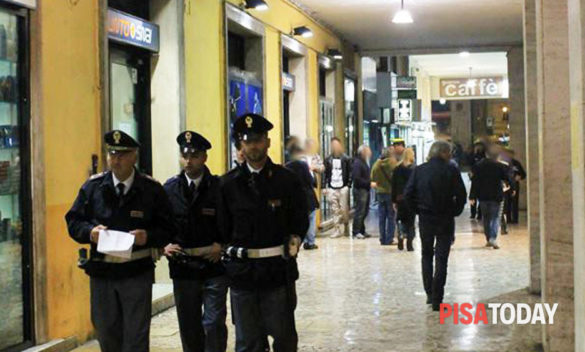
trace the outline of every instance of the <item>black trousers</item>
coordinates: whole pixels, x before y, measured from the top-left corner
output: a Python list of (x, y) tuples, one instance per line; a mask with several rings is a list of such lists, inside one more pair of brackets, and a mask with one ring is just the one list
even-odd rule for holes
[(187, 280), (173, 279), (174, 294), (182, 344), (183, 352), (225, 352), (227, 347), (226, 302), (229, 279), (224, 275), (204, 280)]
[(516, 191), (515, 195), (510, 195), (509, 206), (507, 214), (508, 223), (517, 224), (519, 220), (519, 200), (520, 188), (520, 184), (518, 181), (515, 185), (516, 187)]
[(102, 352), (149, 352), (149, 336), (151, 319), (152, 295), (152, 286), (154, 279), (154, 270), (150, 270), (144, 273), (130, 278), (118, 279), (98, 278), (94, 277), (90, 279), (91, 313), (92, 322), (97, 332), (98, 341)]
[(296, 306), (296, 295), (295, 284), (285, 285), (276, 288), (248, 290), (232, 287), (230, 289), (233, 319), (236, 326), (236, 352), (265, 352), (267, 336), (274, 338), (272, 349), (275, 352), (297, 352), (298, 338), (295, 324), (294, 313)]
[(365, 189), (353, 188), (353, 193), (355, 205), (355, 212), (353, 221), (352, 232), (354, 236), (358, 234), (365, 234), (365, 220), (369, 212), (370, 196), (370, 191)]
[(431, 297), (433, 304), (438, 304), (442, 302), (444, 294), (444, 287), (446, 282), (448, 261), (451, 246), (454, 239), (455, 224), (453, 217), (446, 217), (426, 216), (420, 215), (419, 220), (420, 233), (422, 246), (422, 273), (424, 289), (428, 297)]

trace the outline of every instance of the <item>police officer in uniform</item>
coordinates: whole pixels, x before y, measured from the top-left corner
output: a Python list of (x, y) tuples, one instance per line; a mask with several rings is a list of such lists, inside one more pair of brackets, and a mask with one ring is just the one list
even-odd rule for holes
[(233, 130), (241, 141), (245, 160), (243, 165), (230, 171), (221, 178), (218, 217), (221, 233), (227, 245), (225, 263), (226, 271), (231, 281), (231, 297), (233, 317), (236, 327), (236, 352), (253, 352), (264, 351), (267, 336), (273, 336), (273, 351), (278, 352), (296, 351), (298, 340), (294, 317), (296, 302), (295, 282), (299, 275), (295, 258), (304, 235), (308, 229), (307, 205), (298, 177), (289, 170), (273, 163), (267, 155), (270, 142), (267, 132), (274, 126), (260, 115), (247, 114), (234, 121)]
[[(92, 176), (81, 188), (73, 205), (66, 216), (69, 234), (76, 241), (82, 244), (91, 244), (91, 257), (82, 266), (90, 277), (91, 315), (102, 352), (149, 352), (149, 335), (151, 316), (152, 294), (152, 285), (154, 281), (154, 262), (158, 257), (158, 249), (169, 243), (171, 235), (174, 231), (170, 204), (161, 184), (147, 175), (140, 173), (135, 167), (139, 145), (134, 139), (122, 131), (115, 130), (105, 134), (105, 143), (107, 147), (107, 161), (109, 171)], [(131, 257), (126, 259), (97, 252), (97, 245), (103, 230), (113, 230), (127, 232), (135, 236)]]
[(171, 243), (165, 247), (165, 255), (169, 257), (170, 276), (173, 280), (175, 301), (176, 305), (183, 351), (190, 352), (225, 352), (227, 343), (226, 310), (226, 301), (228, 282), (223, 266), (220, 261), (222, 248), (218, 235), (216, 213), (219, 177), (211, 174), (205, 164), (207, 160), (207, 150), (211, 148), (209, 141), (194, 131), (185, 131), (177, 137), (181, 155), (180, 159), (183, 169), (180, 174), (169, 179), (164, 186), (173, 208), (177, 231), (172, 238)]

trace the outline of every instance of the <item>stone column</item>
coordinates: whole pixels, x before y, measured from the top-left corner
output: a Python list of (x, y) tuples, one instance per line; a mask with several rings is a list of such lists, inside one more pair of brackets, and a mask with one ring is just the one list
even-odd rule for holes
[[(520, 46), (511, 48), (507, 53), (508, 69), (509, 95), (509, 104), (510, 110), (509, 114), (510, 140), (510, 146), (515, 152), (515, 158), (522, 163), (523, 166), (526, 166), (526, 126), (525, 103), (524, 80), (524, 59), (523, 48)], [(520, 209), (526, 209), (526, 182), (522, 181), (519, 203)]]
[(571, 97), (570, 101), (571, 111), (571, 138), (573, 166), (572, 170), (573, 186), (573, 224), (574, 258), (573, 266), (574, 272), (574, 298), (575, 351), (585, 351), (585, 236), (585, 113), (584, 109), (585, 99), (585, 63), (582, 58), (585, 53), (584, 31), (585, 21), (585, 0), (568, 0), (569, 24), (569, 60)]
[(526, 164), (527, 180), (526, 184), (528, 225), (528, 230), (530, 238), (530, 264), (531, 269), (530, 282), (530, 291), (537, 294), (541, 293), (540, 242), (540, 215), (539, 192), (539, 168), (538, 125), (538, 101), (537, 82), (536, 25), (535, 0), (524, 0), (524, 54), (525, 88), (525, 98)]
[(544, 302), (559, 304), (553, 325), (543, 325), (543, 342), (545, 351), (574, 351), (574, 311), (573, 240), (573, 206), (571, 161), (571, 130), (569, 113), (570, 93), (569, 83), (568, 18), (567, 1), (551, 0), (536, 0), (538, 113), (539, 143), (539, 160), (540, 178), (539, 182), (540, 204), (542, 298)]

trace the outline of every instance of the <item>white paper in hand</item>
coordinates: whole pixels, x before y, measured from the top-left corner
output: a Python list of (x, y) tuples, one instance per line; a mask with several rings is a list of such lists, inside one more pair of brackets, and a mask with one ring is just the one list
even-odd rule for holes
[(131, 258), (132, 252), (132, 247), (134, 243), (135, 236), (125, 232), (109, 230), (101, 230), (99, 234), (99, 238), (97, 247), (97, 251), (101, 253), (109, 255), (127, 259)]

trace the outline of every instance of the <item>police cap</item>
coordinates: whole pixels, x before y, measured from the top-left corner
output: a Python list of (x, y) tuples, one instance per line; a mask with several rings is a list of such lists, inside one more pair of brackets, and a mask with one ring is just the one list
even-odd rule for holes
[(234, 136), (238, 139), (245, 141), (251, 140), (255, 140), (263, 136), (270, 130), (273, 128), (273, 124), (259, 114), (248, 113), (241, 116), (234, 122), (233, 126), (233, 130)]
[(205, 138), (201, 135), (193, 131), (188, 130), (181, 133), (177, 136), (176, 140), (179, 145), (181, 153), (193, 153), (199, 151), (206, 151), (212, 147), (210, 142)]
[(104, 140), (106, 147), (108, 151), (113, 153), (118, 152), (122, 152), (136, 150), (140, 148), (140, 144), (136, 140), (126, 133), (120, 130), (114, 130), (107, 132), (104, 136)]

